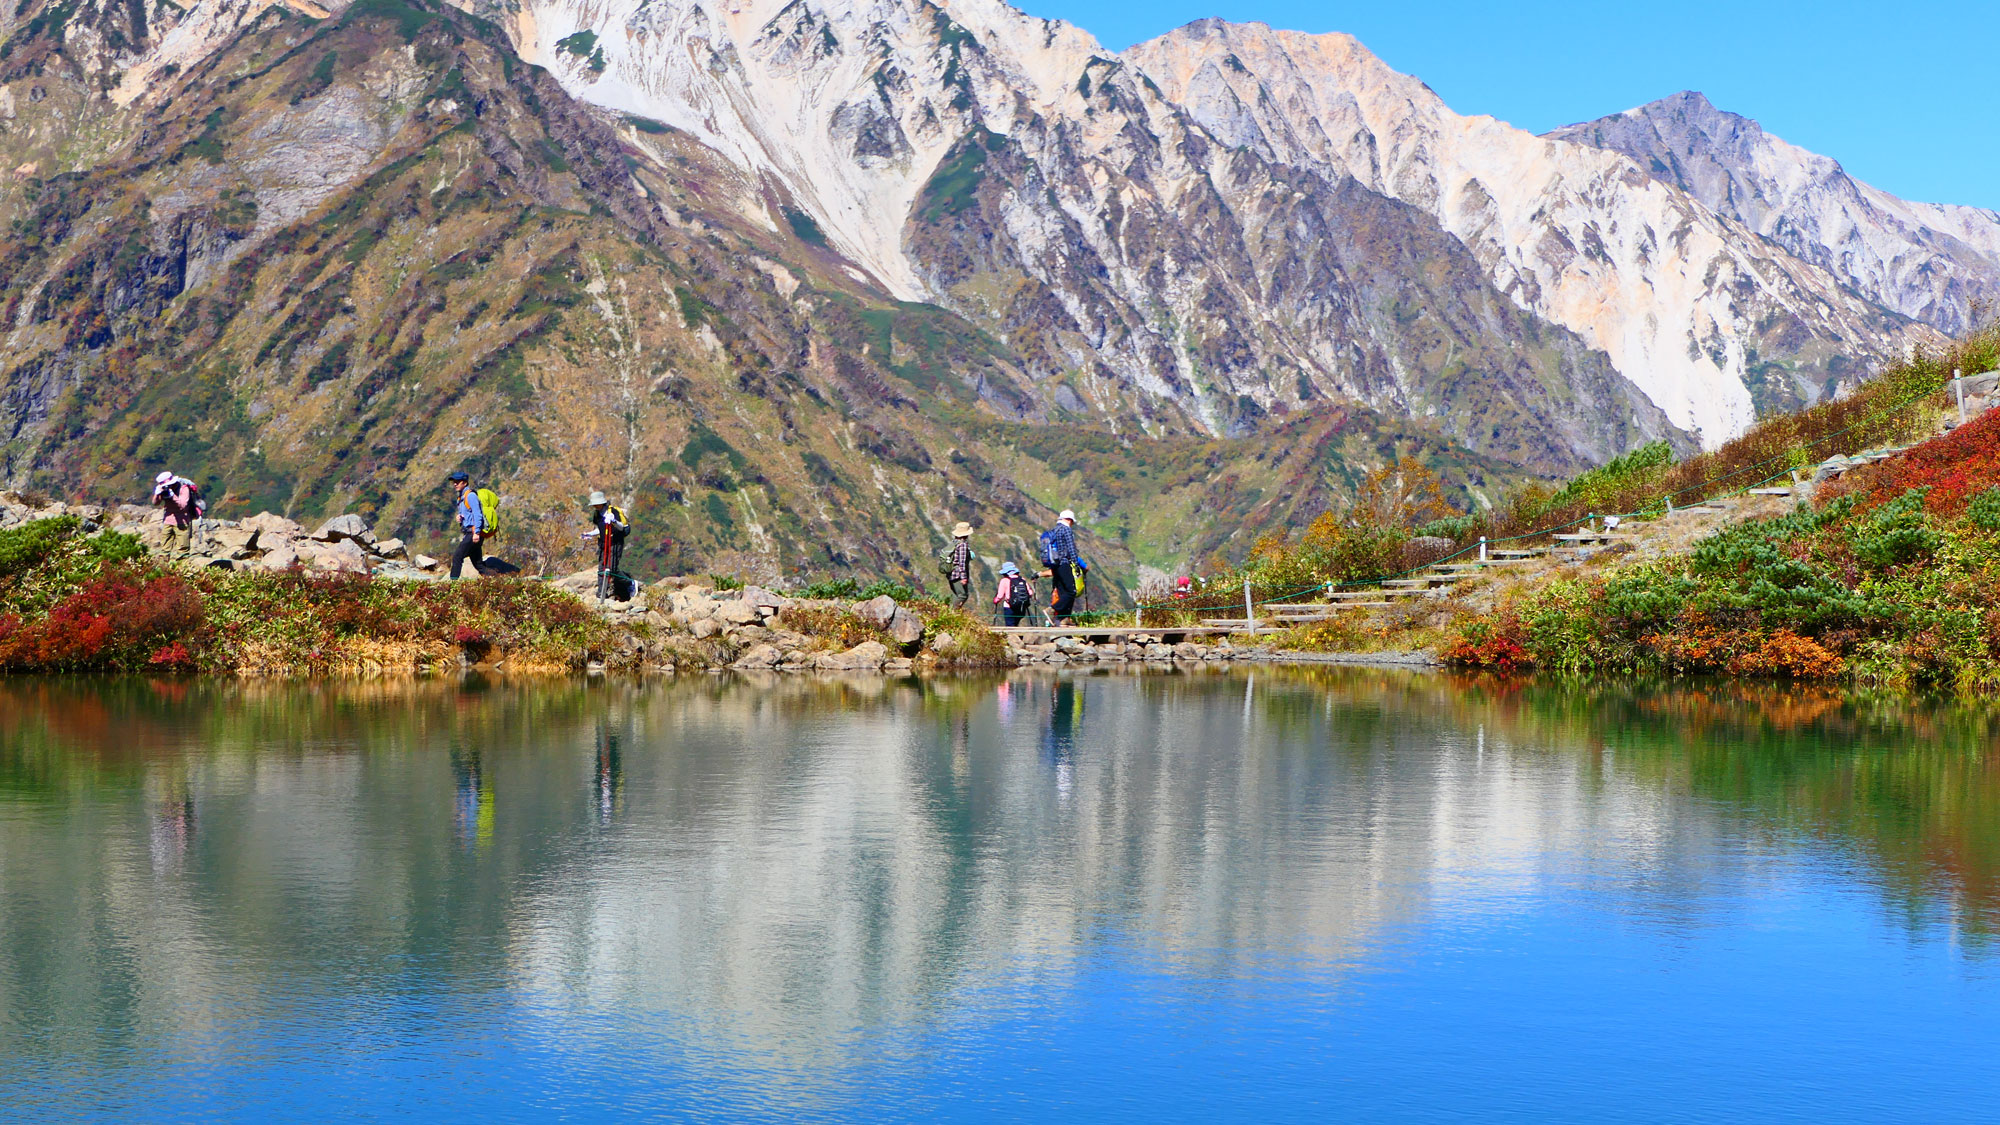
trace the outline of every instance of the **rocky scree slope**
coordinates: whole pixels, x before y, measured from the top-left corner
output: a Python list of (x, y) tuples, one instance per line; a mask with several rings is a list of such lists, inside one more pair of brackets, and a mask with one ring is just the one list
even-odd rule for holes
[(1344, 404), (1268, 424), (1256, 439), (1144, 435), (1127, 397), (1060, 402), (1007, 343), (934, 306), (892, 302), (854, 278), (809, 226), (765, 222), (783, 199), (679, 130), (579, 104), (490, 24), (442, 5), (366, 0), (324, 19), (269, 5), (222, 32), (173, 7), (25, 5), (0, 39), (0, 78), (15, 112), (0, 121), (0, 158), (23, 172), (0, 179), (0, 217), (13, 231), (0, 256), (0, 472), (63, 497), (131, 498), (160, 467), (199, 476), (221, 517), (271, 510), (310, 520), (351, 511), (418, 550), (443, 546), (443, 475), (464, 466), (501, 489), (509, 530), (503, 550), (531, 568), (579, 565), (577, 500), (592, 487), (614, 491), (639, 520), (629, 560), (656, 573), (715, 567), (767, 578), (853, 569), (929, 577), (928, 556), (959, 517), (978, 527), (982, 570), (1019, 558), (1059, 506), (1085, 513), (1088, 549), (1111, 577), (1143, 562), (1167, 567), (1227, 545), (1241, 528), (1321, 511), (1348, 484), (1348, 465), (1415, 448), (1465, 486), (1503, 484), (1519, 471), (1444, 439), (1433, 429)]
[(689, 4), (651, 2), (487, 4), (469, 5), (507, 27), (527, 59), (550, 67), (579, 98), (664, 121), (714, 149), (773, 193), (772, 223), (803, 215), (856, 272), (904, 299), (938, 302), (1005, 338), (1046, 393), (1065, 405), (1134, 401), (1139, 432), (1242, 434), (1276, 417), (1343, 400), (1430, 420), (1474, 450), (1544, 473), (1567, 473), (1654, 438), (1683, 436), (1591, 343), (1500, 293), (1475, 255), (1420, 209), (1359, 184), (1346, 169), (1290, 162), (1217, 136), (1143, 71), (1074, 29), (983, 0)]
[[(590, 0), (466, 1), (506, 25), (526, 58), (550, 67), (579, 98), (672, 123), (787, 197), (857, 269), (904, 298), (940, 302), (1007, 336), (1041, 377), (1065, 377), (1080, 397), (1136, 386), (1163, 401), (1154, 427), (1176, 420), (1223, 433), (1330, 395), (1352, 395), (1381, 409), (1432, 416), (1483, 451), (1476, 418), (1529, 377), (1566, 424), (1549, 455), (1587, 463), (1666, 432), (1659, 417), (1716, 445), (1765, 412), (1813, 401), (1930, 332), (1850, 291), (1843, 277), (1771, 243), (1620, 154), (1454, 114), (1420, 81), (1391, 71), (1347, 35), (1304, 35), (1208, 19), (1118, 54), (1068, 24), (1035, 19), (995, 0)], [(1539, 327), (1514, 368), (1494, 358), (1486, 333), (1521, 328), (1484, 319), (1477, 334), (1464, 328), (1493, 299)], [(1626, 386), (1576, 351), (1601, 351)], [(1421, 265), (1384, 243), (1421, 248)]]
[(1614, 151), (1633, 157), (1654, 179), (1685, 191), (1716, 212), (1734, 218), (1793, 255), (1828, 270), (1871, 301), (1957, 336), (1979, 327), (1976, 309), (2000, 299), (2000, 214), (1985, 208), (1908, 202), (1850, 177), (1838, 162), (1767, 134), (1754, 120), (1717, 109), (1701, 94), (1691, 90), (1618, 114), (1556, 130), (1548, 137)]

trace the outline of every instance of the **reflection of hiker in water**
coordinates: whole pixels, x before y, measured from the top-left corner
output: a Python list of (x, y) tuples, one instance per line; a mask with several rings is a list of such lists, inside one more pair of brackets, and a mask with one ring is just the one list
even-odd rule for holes
[(622, 792), (622, 760), (618, 738), (600, 724), (597, 737), (595, 782), (600, 824), (608, 827), (619, 805), (619, 797)]
[(156, 869), (178, 867), (185, 856), (195, 831), (195, 809), (191, 793), (183, 779), (171, 785), (156, 809), (151, 829), (151, 854)]
[(1044, 759), (1055, 767), (1058, 791), (1067, 796), (1072, 782), (1072, 771), (1079, 706), (1075, 686), (1071, 681), (1063, 680), (1056, 685), (1052, 694), (1050, 720), (1043, 730), (1042, 751)]
[(492, 792), (478, 752), (452, 747), (451, 762), (455, 784), (455, 826), (459, 837), (469, 843), (476, 839), (483, 842), (491, 837), (493, 826)]

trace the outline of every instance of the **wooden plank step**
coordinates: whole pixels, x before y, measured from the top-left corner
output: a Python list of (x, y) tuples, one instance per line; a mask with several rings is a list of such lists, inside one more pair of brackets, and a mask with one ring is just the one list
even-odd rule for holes
[(1613, 539), (1611, 535), (1604, 533), (1566, 533), (1552, 536), (1553, 539), (1559, 542), (1581, 544), (1586, 543), (1607, 542)]
[(1788, 497), (1793, 495), (1793, 489), (1787, 488), (1770, 487), (1772, 488), (1754, 488), (1748, 491), (1750, 495), (1759, 496), (1767, 496)]

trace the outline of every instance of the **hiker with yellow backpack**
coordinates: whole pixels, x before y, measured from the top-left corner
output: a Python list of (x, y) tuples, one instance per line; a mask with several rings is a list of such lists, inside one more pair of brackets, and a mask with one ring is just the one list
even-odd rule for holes
[(461, 530), (461, 538), (453, 550), (450, 574), (452, 579), (459, 579), (464, 563), (471, 562), (474, 578), (482, 575), (481, 565), (484, 560), (483, 543), (491, 538), (497, 530), (499, 504), (497, 495), (487, 488), (474, 489), (470, 486), (468, 473), (455, 470), (448, 479), (457, 501), (454, 518)]

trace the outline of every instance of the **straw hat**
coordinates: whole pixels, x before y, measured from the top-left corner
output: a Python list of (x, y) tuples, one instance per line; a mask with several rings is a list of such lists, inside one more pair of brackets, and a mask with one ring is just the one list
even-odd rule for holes
[(952, 533), (954, 538), (962, 538), (969, 537), (973, 530), (968, 522), (960, 521), (955, 526)]
[(608, 500), (606, 494), (601, 491), (594, 491), (590, 493), (588, 501), (589, 506), (608, 505)]

